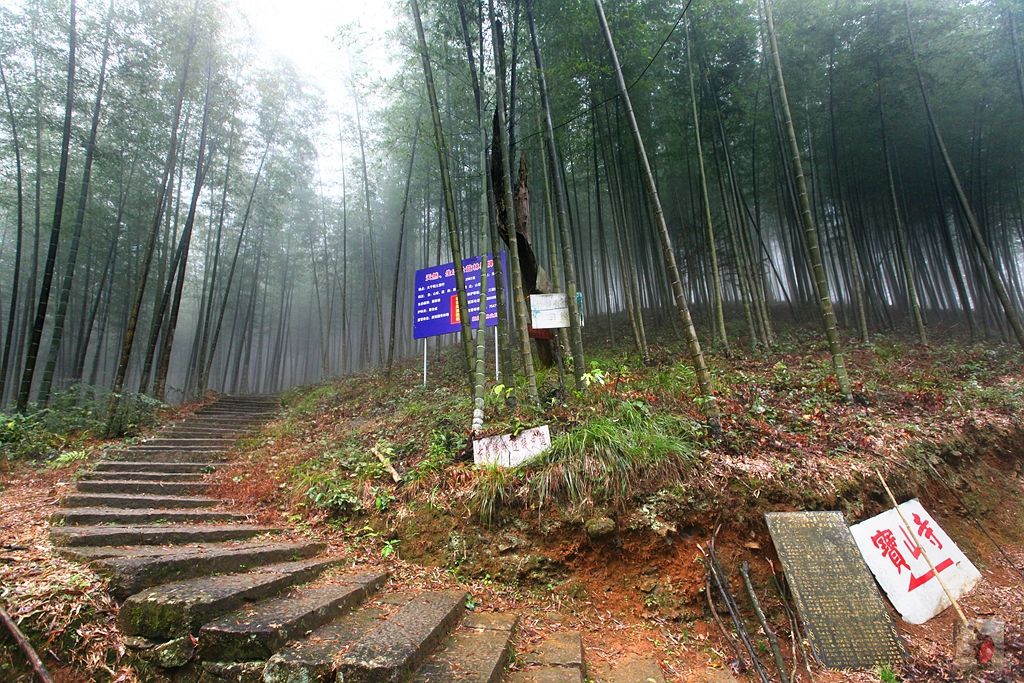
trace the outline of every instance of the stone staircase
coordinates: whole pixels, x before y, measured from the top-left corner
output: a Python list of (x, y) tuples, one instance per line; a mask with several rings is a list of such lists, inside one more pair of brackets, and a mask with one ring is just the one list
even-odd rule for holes
[(143, 680), (290, 683), (329, 681), (360, 683), (392, 681), (494, 683), (502, 679), (511, 655), (516, 616), (468, 612), (464, 591), (388, 592), (386, 572), (356, 570), (346, 558), (324, 554), (324, 544), (288, 538), (286, 530), (255, 524), (245, 513), (224, 508), (224, 502), (209, 496), (206, 475), (225, 464), (226, 452), (238, 437), (276, 415), (276, 397), (222, 397), (144, 442), (107, 452), (105, 458), (79, 480), (76, 492), (66, 497), (53, 520), (51, 538), (64, 555), (86, 563), (109, 579), (109, 590), (121, 603), (119, 621)]

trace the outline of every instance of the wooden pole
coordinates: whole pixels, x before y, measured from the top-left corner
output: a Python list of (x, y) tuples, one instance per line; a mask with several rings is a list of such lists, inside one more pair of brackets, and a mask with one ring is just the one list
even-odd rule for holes
[(893, 494), (879, 470), (875, 469), (875, 472), (895, 509), (902, 523), (909, 533), (915, 544), (925, 559), (930, 569), (946, 596), (949, 600), (966, 629), (974, 631), (969, 622), (956, 599), (949, 590), (929, 556), (925, 550), (912, 526), (908, 523)]

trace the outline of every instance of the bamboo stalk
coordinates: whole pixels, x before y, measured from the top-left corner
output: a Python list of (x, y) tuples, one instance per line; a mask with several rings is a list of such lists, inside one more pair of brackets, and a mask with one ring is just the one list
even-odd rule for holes
[(4, 608), (0, 607), (0, 620), (11, 635), (28, 660), (31, 667), (41, 682), (46, 683), (53, 683), (53, 680), (48, 672), (39, 656), (27, 638), (23, 633)]
[(756, 594), (749, 575), (749, 564), (743, 560), (740, 571), (756, 615), (769, 642), (778, 672), (783, 683), (787, 683), (791, 680), (784, 663), (782, 656), (778, 639), (776, 635), (769, 625)]
[(875, 472), (904, 526), (908, 531), (915, 544), (920, 551), (947, 598), (951, 603), (965, 628), (973, 630), (967, 618), (940, 575), (928, 554), (921, 543), (916, 533), (903, 514), (896, 499), (879, 470), (875, 469)]
[(755, 649), (743, 622), (737, 606), (728, 588), (727, 581), (717, 559), (714, 546), (717, 533), (717, 528), (709, 544), (707, 555), (712, 576), (734, 623), (739, 638), (750, 656), (754, 668), (762, 683), (771, 683), (758, 657)]

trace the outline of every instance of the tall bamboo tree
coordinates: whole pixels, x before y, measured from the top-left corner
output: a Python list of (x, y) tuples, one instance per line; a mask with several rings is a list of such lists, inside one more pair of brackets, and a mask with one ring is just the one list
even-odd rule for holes
[(89, 199), (89, 191), (104, 92), (107, 66), (110, 50), (110, 42), (114, 13), (114, 5), (112, 0), (108, 7), (96, 94), (94, 103), (88, 140), (86, 146), (80, 193), (67, 257), (49, 344), (47, 358), (38, 395), (38, 402), (43, 405), (48, 402), (64, 333), (66, 315), (70, 299), (75, 271)]
[(26, 411), (29, 400), (43, 331), (45, 324), (60, 239), (66, 184), (74, 99), (77, 36), (76, 27), (76, 0), (70, 0), (69, 47), (67, 69), (67, 80), (64, 119), (56, 192), (54, 212), (47, 255), (43, 273), (35, 317), (30, 339), (17, 402), (17, 407), (20, 412)]
[(800, 149), (791, 113), (778, 46), (773, 17), (771, 0), (762, 0), (771, 56), (774, 67), (777, 88), (790, 157), (804, 239), (815, 285), (819, 311), (825, 331), (834, 372), (841, 393), (847, 401), (852, 400), (852, 387), (847, 373), (828, 282), (824, 267), (818, 235), (810, 205), (806, 181), (804, 175)]
[(601, 30), (607, 46), (627, 121), (630, 127), (650, 205), (653, 212), (662, 252), (676, 310), (689, 351), (700, 390), (704, 411), (710, 421), (713, 431), (720, 431), (720, 413), (714, 393), (712, 379), (692, 319), (676, 261), (675, 254), (653, 173), (633, 110), (627, 87), (601, 0), (594, 0)]
[(430, 105), (444, 200), (445, 216), (450, 246), (455, 266), (456, 290), (464, 358), (469, 383), (472, 388), (471, 372), (474, 355), (472, 345), (472, 336), (466, 294), (465, 276), (462, 266), (463, 258), (458, 226), (458, 218), (448, 161), (448, 150), (442, 125), (440, 112), (418, 0), (411, 0), (411, 7), (418, 38), (421, 61)]
[(910, 46), (911, 56), (930, 129), (948, 175), (977, 253), (982, 262), (990, 285), (997, 299), (1019, 345), (1024, 349), (1024, 329), (1019, 314), (1010, 298), (974, 211), (961, 182), (951, 158), (931, 106), (924, 80), (922, 68), (918, 57), (911, 20), (909, 3), (905, 0), (904, 5), (906, 25)]

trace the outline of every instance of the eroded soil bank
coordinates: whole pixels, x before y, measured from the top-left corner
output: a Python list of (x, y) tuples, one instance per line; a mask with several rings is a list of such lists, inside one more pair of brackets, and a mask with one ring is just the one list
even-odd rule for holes
[[(792, 627), (772, 575), (784, 580), (762, 517), (769, 511), (841, 510), (852, 525), (888, 507), (875, 471), (881, 471), (901, 501), (917, 496), (984, 574), (984, 583), (964, 602), (969, 613), (1005, 619), (1011, 665), (1021, 667), (1022, 577), (1010, 566), (1024, 567), (1022, 464), (1024, 458), (1020, 358), (1013, 351), (981, 345), (920, 348), (887, 339), (850, 354), (859, 400), (850, 406), (836, 400), (824, 357), (799, 346), (770, 359), (735, 358), (718, 366), (724, 435), (715, 440), (701, 428), (690, 376), (668, 349), (660, 349), (652, 366), (641, 366), (627, 356), (595, 356), (592, 374), (599, 378), (585, 395), (553, 401), (542, 416), (507, 399), (508, 388), (494, 390), (488, 402), (492, 435), (548, 422), (557, 436), (551, 453), (515, 471), (474, 469), (466, 443), (458, 372), (442, 362), (425, 389), (418, 386), (415, 367), (398, 370), (389, 381), (377, 376), (356, 377), (285, 397), (286, 413), (221, 480), (223, 493), (260, 509), (266, 521), (290, 519), (408, 571), (408, 581), (454, 581), (471, 588), (481, 604), (524, 613), (524, 642), (555, 630), (582, 629), (594, 671), (634, 653), (656, 657), (671, 680), (755, 679), (734, 669), (735, 653), (708, 608), (704, 554), (716, 528), (718, 553), (751, 634), (760, 630), (740, 579), (740, 564), (749, 562), (753, 584), (793, 667)], [(949, 610), (922, 628), (899, 623), (913, 661), (901, 675), (907, 680), (950, 679), (953, 615)], [(815, 680), (878, 680), (879, 672), (832, 674), (812, 667)], [(772, 668), (765, 638), (755, 635), (763, 659)], [(395, 485), (384, 462), (398, 470), (403, 482)], [(803, 680), (811, 680), (799, 656)]]
[[(282, 417), (236, 447), (235, 464), (215, 475), (216, 492), (268, 523), (283, 524), (369, 566), (387, 567), (397, 588), (466, 588), (478, 609), (514, 611), (522, 615), (518, 651), (524, 652), (550, 632), (580, 630), (594, 680), (612, 664), (634, 655), (655, 658), (671, 681), (756, 680), (751, 671), (736, 671), (733, 646), (714, 616), (731, 632), (731, 623), (716, 597), (713, 614), (706, 595), (705, 551), (716, 528), (719, 558), (763, 662), (773, 671), (770, 655), (739, 577), (740, 563), (748, 561), (755, 590), (782, 644), (786, 663), (804, 681), (876, 681), (888, 672), (834, 673), (805, 665), (792, 636), (792, 625), (772, 576), (782, 574), (762, 517), (768, 511), (841, 509), (852, 524), (888, 507), (874, 471), (881, 471), (900, 499), (918, 498), (979, 568), (984, 580), (963, 603), (967, 614), (1007, 621), (1007, 673), (970, 680), (1019, 680), (1024, 664), (1024, 579), (1011, 565), (1024, 568), (1024, 431), (1019, 354), (986, 346), (907, 349), (898, 342), (884, 342), (851, 355), (859, 402), (851, 406), (836, 402), (823, 355), (798, 346), (769, 360), (739, 357), (717, 367), (726, 415), (721, 439), (704, 432), (692, 400), (692, 380), (674, 353), (662, 348), (652, 366), (641, 366), (622, 356), (596, 357), (592, 373), (602, 378), (584, 395), (553, 402), (542, 415), (508, 400), (510, 392), (491, 392), (489, 434), (549, 423), (556, 434), (554, 453), (516, 471), (478, 470), (468, 460), (459, 372), (441, 362), (426, 389), (417, 386), (415, 367), (398, 369), (390, 380), (368, 374), (285, 396)], [(115, 625), (117, 606), (105, 596), (103, 580), (86, 568), (56, 556), (47, 536), (47, 518), (78, 472), (98, 456), (53, 468), (18, 463), (2, 476), (1, 596), (61, 680), (137, 680)], [(954, 615), (948, 610), (921, 628), (895, 619), (911, 654), (902, 681), (968, 680), (950, 669)], [(27, 680), (20, 655), (1, 639), (0, 679)], [(396, 484), (385, 462), (400, 474)]]

